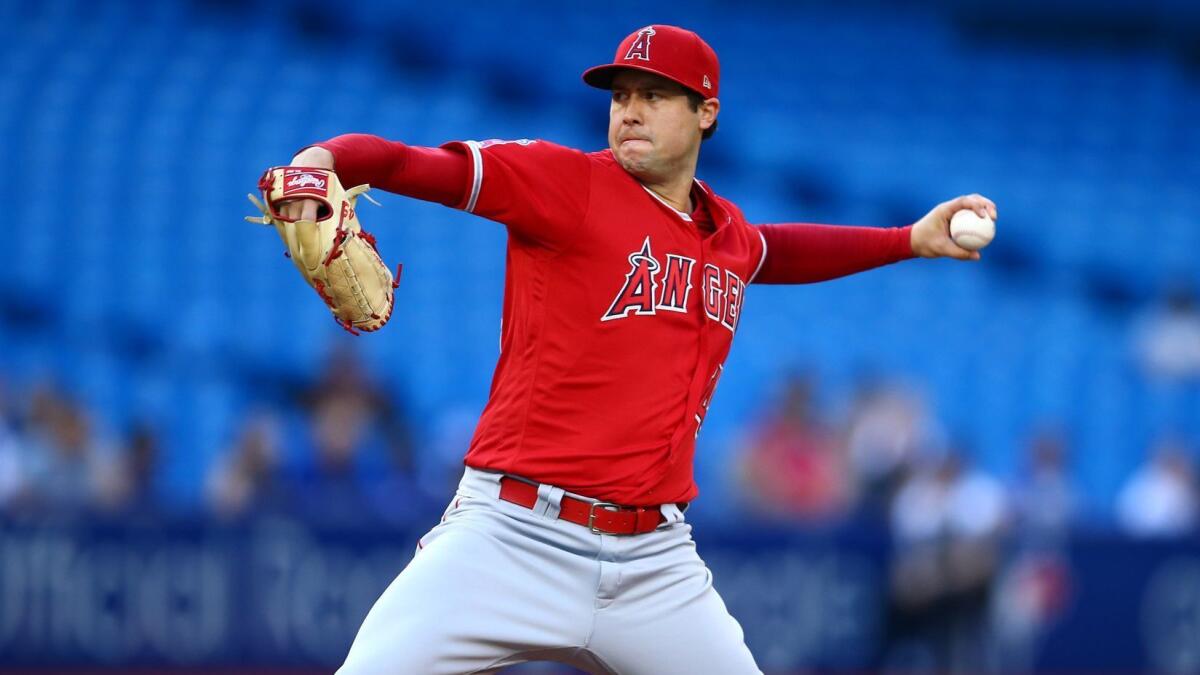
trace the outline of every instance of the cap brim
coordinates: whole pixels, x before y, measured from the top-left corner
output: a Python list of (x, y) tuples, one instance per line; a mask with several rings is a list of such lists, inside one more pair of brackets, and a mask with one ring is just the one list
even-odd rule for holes
[(675, 78), (658, 70), (649, 67), (637, 65), (611, 64), (605, 64), (586, 69), (582, 75), (583, 82), (593, 87), (610, 91), (612, 87), (612, 81), (617, 73), (623, 70), (634, 70), (654, 74), (676, 83), (690, 91), (695, 91), (705, 98), (709, 96), (695, 90), (691, 87)]

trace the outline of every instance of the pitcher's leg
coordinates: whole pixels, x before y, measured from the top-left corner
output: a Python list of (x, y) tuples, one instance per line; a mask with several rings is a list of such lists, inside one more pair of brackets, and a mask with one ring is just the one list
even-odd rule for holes
[(339, 675), (418, 673), (425, 675), (453, 675), (482, 672), (513, 662), (514, 655), (536, 650), (582, 644), (591, 620), (590, 595), (566, 593), (561, 580), (588, 576), (587, 561), (508, 529), (504, 515), (481, 509), (471, 514), (453, 514), (424, 539), (423, 548), (378, 599), (361, 626)]
[(672, 551), (622, 565), (622, 575), (613, 601), (597, 611), (595, 630), (588, 646), (620, 675), (691, 675), (711, 673), (725, 675), (762, 675), (745, 643), (743, 631), (713, 587), (711, 573), (697, 555), (688, 537), (686, 545), (674, 546)]

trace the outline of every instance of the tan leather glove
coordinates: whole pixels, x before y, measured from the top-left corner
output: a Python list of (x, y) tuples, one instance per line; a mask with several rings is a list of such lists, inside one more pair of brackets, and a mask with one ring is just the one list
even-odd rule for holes
[[(379, 255), (374, 236), (362, 229), (355, 208), (356, 200), (371, 188), (364, 184), (344, 191), (335, 172), (326, 169), (288, 166), (268, 168), (258, 182), (262, 201), (252, 195), (247, 195), (263, 215), (245, 218), (250, 222), (273, 225), (287, 248), (287, 253), (303, 277), (329, 307), (337, 323), (353, 334), (378, 330), (389, 321), (394, 305), (394, 289), (399, 285), (400, 265), (394, 277)], [(280, 205), (295, 199), (312, 199), (320, 203), (316, 220), (291, 220), (281, 214)]]

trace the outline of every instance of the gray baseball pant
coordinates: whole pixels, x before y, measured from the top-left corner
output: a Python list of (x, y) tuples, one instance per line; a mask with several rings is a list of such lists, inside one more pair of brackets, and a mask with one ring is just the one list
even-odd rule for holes
[(415, 556), (375, 603), (362, 624), (339, 675), (457, 675), (493, 672), (526, 661), (557, 661), (597, 675), (762, 675), (744, 641), (742, 630), (713, 587), (711, 573), (699, 557), (683, 514), (675, 505), (662, 506), (666, 522), (653, 532), (631, 536), (597, 535), (581, 525), (556, 519), (563, 490), (542, 484), (533, 510), (498, 499), (501, 474), (468, 468), (441, 522), (421, 539)]

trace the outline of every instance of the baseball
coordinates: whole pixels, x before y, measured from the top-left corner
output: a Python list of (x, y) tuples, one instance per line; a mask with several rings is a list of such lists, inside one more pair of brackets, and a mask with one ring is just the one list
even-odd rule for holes
[(964, 249), (974, 251), (984, 248), (993, 240), (995, 233), (995, 223), (991, 218), (978, 216), (972, 209), (963, 209), (953, 215), (950, 222), (950, 233), (954, 243)]

